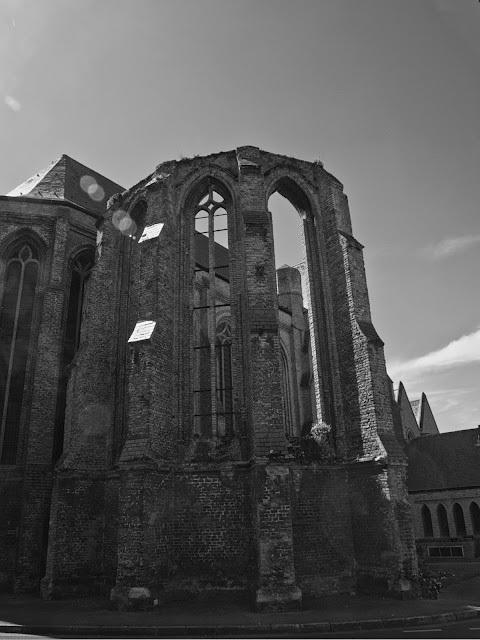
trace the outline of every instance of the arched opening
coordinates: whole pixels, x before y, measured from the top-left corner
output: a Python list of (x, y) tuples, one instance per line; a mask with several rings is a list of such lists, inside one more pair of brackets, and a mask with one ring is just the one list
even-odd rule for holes
[(268, 206), (272, 219), (273, 239), (277, 280), (277, 295), (280, 337), (283, 347), (281, 355), (282, 382), (286, 431), (288, 436), (298, 436), (309, 432), (316, 415), (316, 402), (313, 367), (311, 331), (313, 326), (310, 308), (309, 267), (305, 238), (305, 224), (310, 205), (301, 190), (290, 179), (285, 178), (276, 185), (276, 189), (269, 199)]
[(470, 505), (470, 514), (473, 531), (475, 535), (480, 534), (480, 508), (476, 502), (472, 501)]
[(57, 397), (53, 453), (53, 461), (57, 462), (63, 450), (64, 436), (64, 428), (68, 379), (68, 367), (72, 362), (79, 348), (83, 306), (86, 284), (91, 273), (95, 257), (93, 248), (84, 250), (76, 256), (71, 265), (69, 294), (67, 304), (62, 353), (61, 369)]
[(457, 536), (466, 536), (466, 526), (464, 517), (463, 508), (456, 502), (453, 507), (453, 512), (456, 530)]
[(440, 503), (437, 508), (437, 516), (440, 534), (441, 537), (450, 537), (450, 534), (447, 513), (445, 507)]
[(423, 505), (421, 511), (422, 520), (424, 537), (434, 537), (432, 519), (430, 510), (427, 505)]
[(232, 343), (230, 297), (229, 235), (228, 222), (230, 204), (227, 192), (213, 179), (207, 179), (195, 192), (193, 236), (194, 271), (193, 276), (193, 339), (194, 365), (193, 369), (194, 433), (207, 438), (217, 438), (233, 433), (234, 421), (232, 357)]
[(29, 355), (32, 323), (39, 264), (39, 255), (37, 249), (29, 241), (20, 241), (11, 252), (6, 264), (4, 291), (0, 316), (0, 464), (16, 464), (26, 375)]
[(145, 228), (146, 223), (147, 207), (147, 203), (141, 199), (139, 202), (137, 202), (130, 213), (131, 222), (131, 226), (128, 231), (128, 235), (133, 239), (137, 241), (140, 239)]

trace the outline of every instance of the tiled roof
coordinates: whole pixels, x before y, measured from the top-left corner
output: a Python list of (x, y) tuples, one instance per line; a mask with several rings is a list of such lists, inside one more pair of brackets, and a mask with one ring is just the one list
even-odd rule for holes
[(13, 197), (19, 197), (23, 196), (37, 198), (66, 200), (99, 215), (105, 211), (108, 199), (114, 194), (124, 191), (124, 188), (75, 160), (64, 154), (45, 169), (25, 181), (6, 195)]
[(408, 478), (407, 485), (409, 491), (421, 491), (468, 487), (480, 487), (480, 446), (476, 446), (480, 433), (480, 429), (472, 429), (431, 435), (426, 435), (415, 439), (408, 443), (406, 450), (408, 461)]

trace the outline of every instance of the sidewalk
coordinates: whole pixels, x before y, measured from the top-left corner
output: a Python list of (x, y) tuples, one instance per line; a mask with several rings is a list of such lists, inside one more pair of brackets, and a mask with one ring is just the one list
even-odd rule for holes
[(107, 598), (89, 598), (45, 601), (34, 595), (22, 596), (0, 595), (0, 632), (46, 635), (74, 635), (78, 637), (141, 636), (145, 637), (204, 636), (212, 637), (277, 634), (325, 633), (339, 631), (437, 624), (480, 616), (480, 576), (444, 588), (437, 600), (412, 600), (404, 601), (386, 598), (339, 596), (327, 596), (317, 599), (314, 608), (301, 611), (278, 613), (256, 613), (251, 611), (247, 599), (219, 598), (208, 600), (168, 603), (151, 611), (139, 612), (121, 612), (110, 610)]

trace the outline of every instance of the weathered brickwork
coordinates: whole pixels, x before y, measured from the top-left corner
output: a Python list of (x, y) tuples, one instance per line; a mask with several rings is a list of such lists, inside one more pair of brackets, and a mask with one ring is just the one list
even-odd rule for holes
[[(3, 585), (25, 590), (40, 587), (45, 598), (104, 591), (121, 607), (145, 606), (184, 594), (194, 596), (207, 591), (250, 591), (258, 611), (300, 607), (304, 598), (359, 589), (391, 591), (406, 577), (416, 577), (416, 561), (409, 504), (406, 498), (404, 453), (395, 436), (390, 387), (385, 368), (383, 344), (372, 325), (361, 245), (353, 238), (347, 199), (340, 184), (322, 165), (271, 154), (252, 146), (238, 150), (158, 165), (155, 172), (127, 191), (106, 180), (103, 201), (86, 208), (85, 189), (75, 205), (74, 182), (83, 171), (70, 159), (60, 162), (57, 178), (45, 179), (46, 191), (63, 179), (65, 189), (50, 201), (40, 200), (41, 184), (27, 198), (21, 190), (0, 202), (7, 212), (0, 220), (0, 282), (4, 284), (11, 238), (30, 238), (41, 254), (17, 461), (13, 469), (0, 467), (0, 497), (8, 522), (0, 528)], [(302, 218), (304, 261), (297, 269), (288, 267), (276, 273), (272, 219), (266, 203), (276, 190), (290, 201)], [(96, 245), (97, 258), (84, 291), (81, 332), (73, 359), (63, 372), (62, 355), (68, 330), (72, 260), (78, 251)], [(62, 374), (68, 377), (62, 456), (55, 459), (57, 395)], [(128, 342), (137, 322), (155, 321), (152, 336), (139, 342)], [(143, 231), (162, 223), (161, 232), (145, 240)]]

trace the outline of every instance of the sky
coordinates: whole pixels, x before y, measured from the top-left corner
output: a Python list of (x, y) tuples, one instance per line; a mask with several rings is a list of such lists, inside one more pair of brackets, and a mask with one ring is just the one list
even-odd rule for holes
[[(396, 386), (401, 379), (411, 400), (426, 392), (441, 431), (473, 428), (480, 424), (480, 173), (480, 2), (474, 0), (7, 0), (0, 1), (0, 193), (6, 193), (64, 153), (128, 188), (153, 171), (159, 162), (184, 156), (205, 155), (246, 145), (308, 160), (320, 160), (344, 185), (350, 204), (354, 236), (363, 244), (374, 326), (384, 341), (388, 372)], [(293, 262), (289, 240), (287, 207), (275, 197), (271, 201), (282, 262)]]

